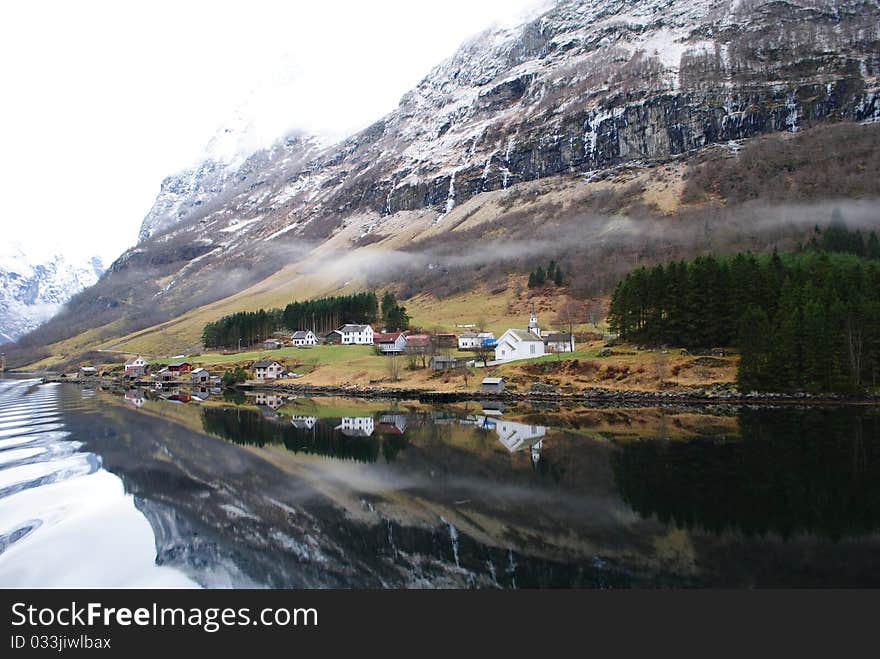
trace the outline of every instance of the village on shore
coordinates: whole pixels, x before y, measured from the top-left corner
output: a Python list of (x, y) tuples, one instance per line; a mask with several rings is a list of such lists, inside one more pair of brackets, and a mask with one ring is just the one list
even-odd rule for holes
[[(493, 332), (481, 331), (474, 325), (460, 326), (461, 332), (419, 332), (377, 331), (369, 324), (347, 323), (321, 337), (311, 330), (303, 329), (290, 332), (279, 332), (262, 342), (261, 347), (267, 353), (289, 347), (307, 350), (321, 346), (338, 346), (341, 351), (350, 346), (371, 346), (377, 355), (391, 359), (406, 356), (414, 368), (420, 366), (435, 372), (454, 372), (461, 369), (490, 368), (512, 362), (537, 358), (550, 354), (576, 352), (576, 340), (574, 332), (541, 331), (536, 311), (532, 306), (527, 328), (509, 328), (497, 338)], [(122, 364), (122, 369), (102, 369), (94, 365), (82, 365), (76, 373), (63, 374), (61, 379), (80, 380), (115, 377), (133, 384), (148, 385), (156, 389), (185, 385), (215, 389), (224, 384), (263, 385), (303, 377), (300, 373), (290, 370), (281, 359), (264, 358), (256, 360), (246, 368), (236, 366), (247, 375), (232, 382), (225, 374), (199, 362), (199, 356), (176, 355), (167, 364), (163, 361), (152, 362), (140, 354)], [(504, 379), (499, 377), (481, 378), (481, 390), (489, 392), (504, 391)]]

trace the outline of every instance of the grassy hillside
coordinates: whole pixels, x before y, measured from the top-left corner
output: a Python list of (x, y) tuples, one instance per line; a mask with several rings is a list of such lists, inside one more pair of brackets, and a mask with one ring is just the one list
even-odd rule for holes
[[(114, 350), (160, 357), (198, 350), (203, 325), (232, 312), (284, 306), (290, 301), (370, 289), (394, 288), (416, 324), (431, 329), (485, 321), (486, 328), (499, 332), (509, 326), (520, 326), (533, 298), (524, 285), (524, 273), (554, 257), (568, 274), (567, 296), (577, 298), (607, 294), (624, 274), (639, 266), (712, 252), (783, 250), (808, 237), (815, 224), (826, 224), (837, 208), (852, 226), (876, 225), (876, 199), (880, 197), (880, 178), (873, 175), (880, 127), (840, 124), (750, 140), (734, 146), (717, 146), (644, 167), (621, 167), (603, 171), (594, 177), (562, 176), (521, 183), (473, 197), (439, 218), (435, 210), (402, 211), (384, 218), (371, 214), (352, 217), (325, 242), (289, 254), (279, 270), (239, 292), (175, 315), (172, 319), (132, 332), (125, 329), (131, 324), (123, 318), (23, 352), (10, 349), (9, 362), (13, 365), (51, 366), (91, 349)], [(535, 297), (543, 323), (553, 319), (566, 300)], [(846, 185), (834, 189), (816, 182), (832, 174), (846, 178)]]

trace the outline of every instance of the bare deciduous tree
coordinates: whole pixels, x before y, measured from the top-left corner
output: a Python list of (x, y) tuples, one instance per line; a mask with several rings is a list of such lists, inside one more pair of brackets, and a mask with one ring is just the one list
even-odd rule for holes
[(469, 384), (469, 380), (474, 374), (471, 368), (466, 365), (461, 371), (465, 387), (467, 388)]
[(494, 359), (494, 350), (486, 346), (481, 343), (476, 349), (475, 352), (477, 360), (481, 361), (486, 368), (488, 361)]
[(654, 360), (655, 374), (659, 385), (663, 386), (668, 375), (668, 356), (665, 350), (659, 349), (655, 351)]
[(602, 303), (598, 300), (592, 299), (587, 303), (586, 316), (586, 320), (595, 328), (596, 328), (603, 315)]
[(396, 355), (390, 355), (387, 359), (386, 367), (391, 381), (396, 382), (400, 379), (400, 372), (401, 366), (399, 357)]
[(581, 323), (585, 316), (584, 304), (578, 300), (569, 299), (559, 308), (554, 322), (566, 332), (571, 325)]

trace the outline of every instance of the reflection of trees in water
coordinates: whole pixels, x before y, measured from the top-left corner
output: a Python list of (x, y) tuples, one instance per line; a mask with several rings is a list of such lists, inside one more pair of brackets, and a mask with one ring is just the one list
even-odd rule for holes
[(622, 445), (611, 459), (616, 481), (624, 500), (644, 517), (656, 515), (661, 521), (718, 532), (733, 528), (750, 535), (777, 532), (785, 538), (799, 532), (809, 532), (835, 539), (868, 533), (880, 529), (880, 416), (874, 411), (851, 409), (815, 409), (811, 410), (743, 410), (739, 417), (741, 441), (727, 442), (699, 439), (683, 442), (643, 441)]
[(205, 432), (242, 445), (282, 445), (291, 452), (314, 454), (369, 463), (377, 460), (381, 452), (386, 461), (391, 462), (408, 443), (404, 436), (383, 436), (378, 433), (370, 437), (348, 437), (335, 430), (335, 424), (328, 420), (320, 420), (310, 429), (293, 427), (288, 419), (281, 417), (276, 420), (270, 420), (254, 410), (222, 408), (204, 408), (201, 413)]
[(247, 401), (247, 397), (242, 391), (226, 389), (223, 393), (223, 401), (234, 403), (236, 405), (244, 405)]

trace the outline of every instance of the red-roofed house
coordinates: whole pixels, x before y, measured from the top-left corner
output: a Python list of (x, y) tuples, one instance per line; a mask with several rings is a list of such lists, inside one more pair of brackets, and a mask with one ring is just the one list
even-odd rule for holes
[(375, 333), (373, 341), (375, 345), (382, 354), (398, 354), (404, 351), (407, 344), (406, 337), (400, 332), (389, 332), (385, 333)]
[(430, 337), (425, 334), (414, 334), (405, 337), (405, 351), (410, 353), (419, 354), (424, 354), (427, 352), (430, 345)]

